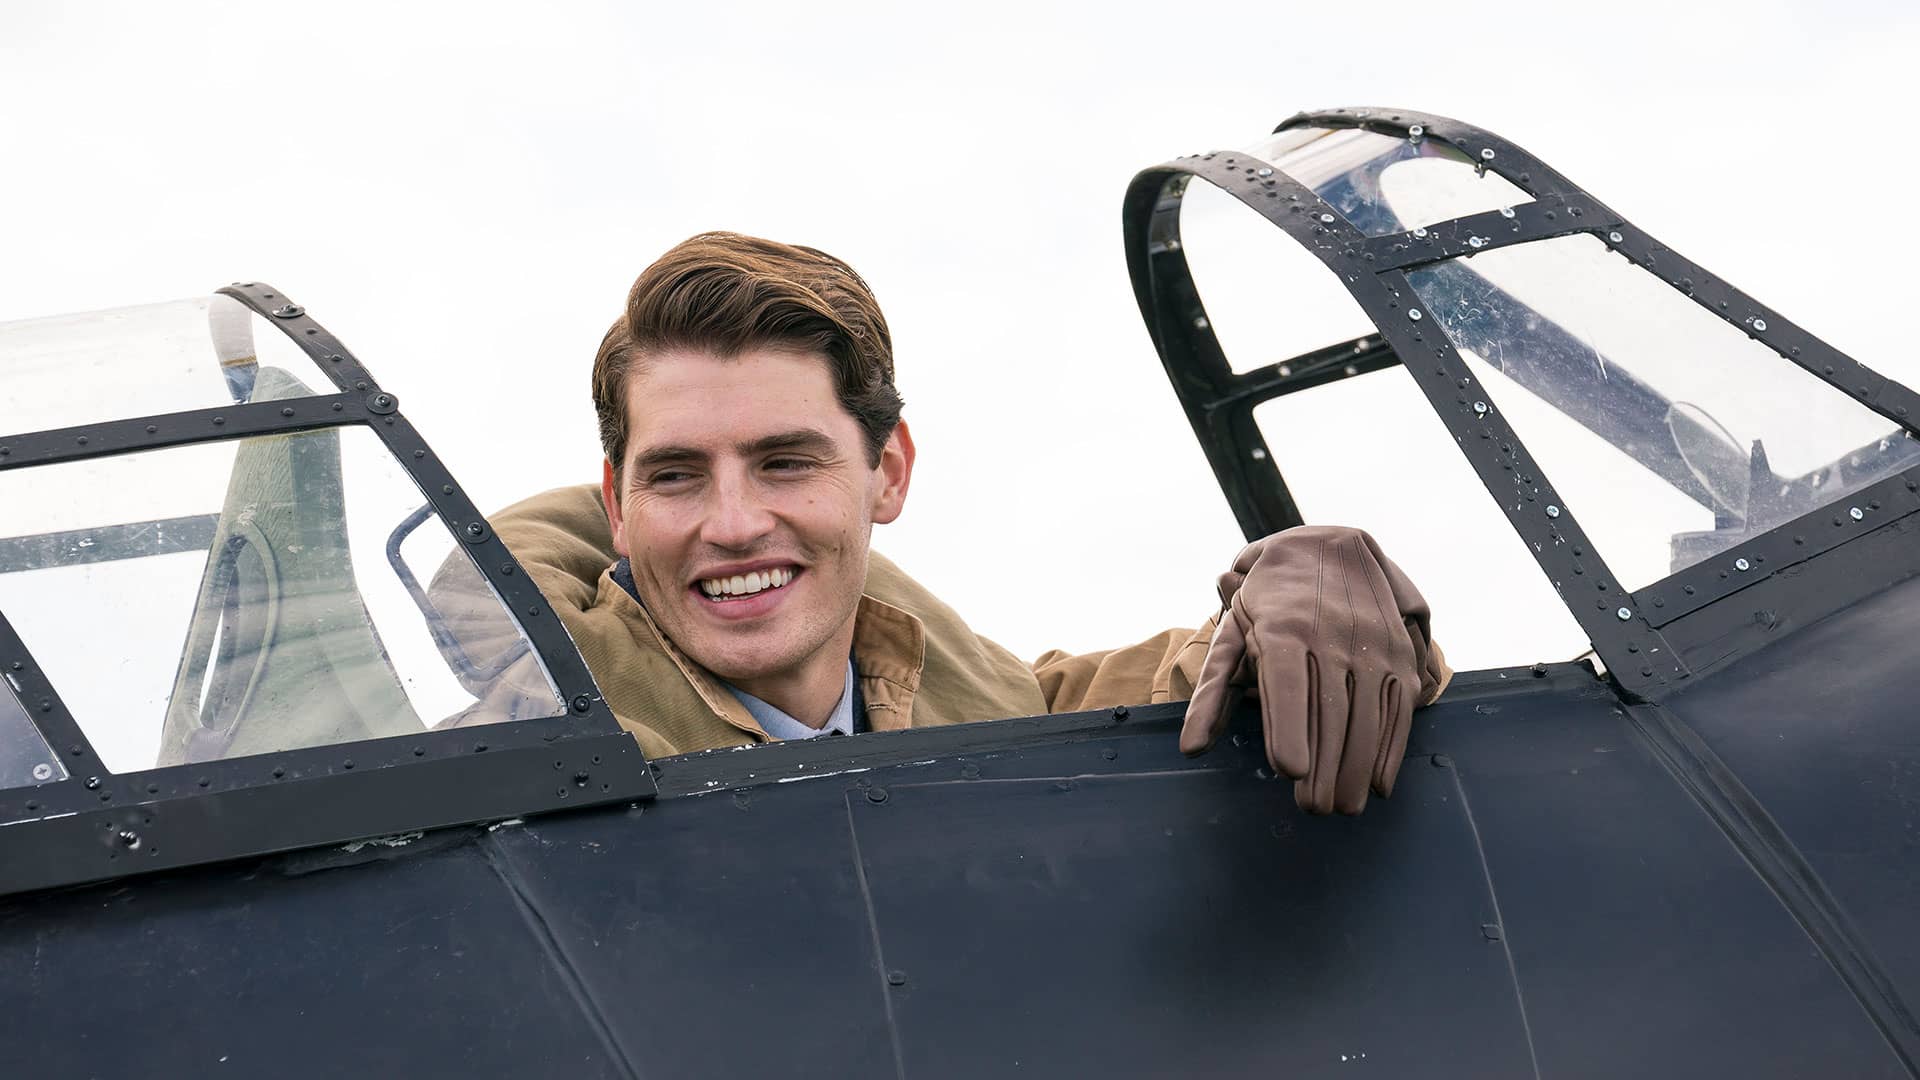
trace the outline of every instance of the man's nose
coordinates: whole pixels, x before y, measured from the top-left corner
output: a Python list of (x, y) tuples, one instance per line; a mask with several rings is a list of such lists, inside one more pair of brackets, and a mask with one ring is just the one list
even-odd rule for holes
[(717, 476), (713, 491), (713, 500), (702, 526), (701, 539), (710, 545), (731, 549), (748, 549), (774, 530), (775, 519), (758, 488), (744, 476)]

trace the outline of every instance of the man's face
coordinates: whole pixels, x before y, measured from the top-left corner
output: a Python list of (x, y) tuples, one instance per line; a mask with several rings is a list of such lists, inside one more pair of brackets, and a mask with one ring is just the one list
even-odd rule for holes
[(694, 661), (744, 691), (831, 669), (837, 681), (851, 646), (854, 616), (864, 584), (871, 526), (897, 518), (906, 495), (914, 451), (904, 423), (891, 435), (878, 466), (869, 466), (860, 426), (837, 402), (826, 357), (785, 349), (764, 347), (727, 359), (696, 351), (675, 351), (637, 361), (625, 385), (629, 435), (617, 491), (609, 465), (604, 487), (616, 552), (630, 559), (637, 592), (662, 631)]

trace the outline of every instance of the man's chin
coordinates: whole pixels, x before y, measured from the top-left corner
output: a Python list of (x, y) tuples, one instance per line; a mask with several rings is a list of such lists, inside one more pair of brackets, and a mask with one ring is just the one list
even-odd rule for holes
[(714, 640), (715, 635), (701, 634), (694, 641), (682, 644), (682, 651), (703, 668), (717, 677), (736, 686), (772, 676), (795, 667), (806, 650), (798, 643), (776, 640), (764, 641)]

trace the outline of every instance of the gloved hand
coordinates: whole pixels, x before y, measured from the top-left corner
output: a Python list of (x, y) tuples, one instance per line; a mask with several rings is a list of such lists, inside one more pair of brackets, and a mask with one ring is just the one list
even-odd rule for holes
[(1244, 548), (1219, 583), (1224, 608), (1186, 714), (1179, 747), (1187, 754), (1204, 753), (1226, 729), (1231, 711), (1246, 688), (1255, 687), (1260, 701), (1267, 758), (1276, 772), (1295, 780), (1296, 802), (1308, 812), (1358, 814), (1371, 792), (1389, 796), (1404, 755), (1414, 707), (1431, 699), (1444, 683), (1446, 669), (1431, 644), (1428, 608), (1420, 593), (1366, 532), (1345, 527), (1301, 526), (1268, 536)]

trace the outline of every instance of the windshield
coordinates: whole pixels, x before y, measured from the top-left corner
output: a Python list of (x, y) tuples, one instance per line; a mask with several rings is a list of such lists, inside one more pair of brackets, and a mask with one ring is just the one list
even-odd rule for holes
[[(371, 427), (350, 425), (199, 443), (0, 470), (0, 610), (110, 771), (118, 772), (565, 713), (537, 652), (421, 490)], [(236, 402), (298, 399), (330, 385), (275, 325), (260, 325), (259, 350), (247, 334), (258, 318), (232, 300), (215, 298), (0, 326), (0, 358), (12, 374), (0, 404), (41, 428)], [(65, 776), (33, 728), (16, 679), (0, 698), (0, 785), (45, 782)], [(75, 367), (89, 371), (87, 394), (48, 394), (37, 379), (76, 385)], [(293, 367), (259, 361), (277, 353)]]
[(254, 400), (259, 369), (276, 368), (308, 387), (307, 393), (332, 394), (335, 388), (319, 369), (281, 330), (230, 297), (214, 296), (0, 324), (0, 354), (6, 376), (0, 379), (0, 435), (54, 429), (118, 419), (214, 407)]
[(1920, 460), (1920, 446), (1896, 426), (1754, 340), (1768, 332), (1764, 319), (1749, 317), (1743, 333), (1594, 238), (1583, 234), (1517, 245), (1416, 269), (1407, 274), (1414, 291), (1474, 371), (1489, 407), (1499, 406), (1626, 588), (1637, 589)]
[(12, 507), (8, 525), (27, 532), (0, 540), (0, 612), (4, 612), (110, 770), (114, 772), (419, 732), (440, 727), (559, 715), (559, 698), (521, 633), (419, 491), (370, 429), (355, 426), (181, 447), (0, 473), (0, 503)]

